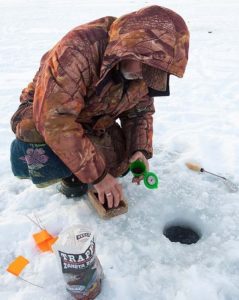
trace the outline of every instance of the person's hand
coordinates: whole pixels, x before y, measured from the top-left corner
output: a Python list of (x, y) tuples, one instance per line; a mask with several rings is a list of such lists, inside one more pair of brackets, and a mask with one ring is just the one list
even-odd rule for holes
[[(146, 166), (146, 170), (149, 171), (149, 165), (148, 161), (144, 155), (141, 151), (136, 151), (132, 156), (129, 161), (131, 163), (137, 160), (141, 160), (145, 165)], [(141, 180), (143, 180), (144, 176), (142, 175), (138, 177), (133, 177), (132, 182), (139, 185)]]
[(101, 204), (104, 204), (105, 200), (105, 196), (106, 197), (108, 205), (109, 208), (116, 207), (118, 207), (120, 200), (123, 199), (122, 184), (119, 184), (117, 179), (110, 174), (107, 174), (100, 182), (92, 186), (97, 190), (99, 200)]

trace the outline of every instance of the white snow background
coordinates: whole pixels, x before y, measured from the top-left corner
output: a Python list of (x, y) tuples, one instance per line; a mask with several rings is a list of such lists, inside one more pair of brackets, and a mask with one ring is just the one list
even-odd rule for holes
[[(205, 169), (229, 178), (239, 184), (239, 54), (239, 2), (235, 0), (200, 0), (136, 1), (58, 0), (0, 0), (0, 183), (0, 300), (7, 300), (58, 300), (69, 299), (61, 273), (53, 253), (40, 253), (33, 244), (32, 234), (38, 231), (37, 227), (27, 219), (26, 215), (37, 214), (50, 232), (55, 234), (72, 225), (79, 223), (88, 225), (97, 230), (96, 251), (104, 270), (105, 276), (99, 300), (239, 300), (239, 193), (231, 193), (222, 183), (209, 175), (193, 173), (184, 166), (186, 161), (198, 161)], [(21, 90), (31, 81), (38, 68), (41, 56), (73, 27), (107, 15), (119, 16), (152, 4), (158, 4), (177, 11), (185, 20), (191, 33), (189, 60), (184, 79), (171, 76), (171, 97), (155, 98), (154, 131), (154, 155), (150, 161), (150, 169), (158, 174), (161, 183), (157, 190), (149, 190), (141, 183), (140, 187), (131, 183), (132, 175), (121, 178), (125, 195), (129, 202), (129, 210), (127, 214), (106, 221), (99, 218), (85, 196), (81, 201), (66, 198), (58, 192), (55, 185), (40, 190), (27, 180), (20, 180), (12, 176), (9, 159), (9, 148), (14, 137), (9, 124), (12, 115), (18, 107)], [(190, 245), (170, 242), (163, 234), (164, 225), (177, 223), (190, 225), (199, 230), (201, 237), (198, 243)], [(9, 263), (20, 254), (31, 260), (23, 273), (23, 277), (45, 288), (41, 289), (23, 282), (5, 271)]]

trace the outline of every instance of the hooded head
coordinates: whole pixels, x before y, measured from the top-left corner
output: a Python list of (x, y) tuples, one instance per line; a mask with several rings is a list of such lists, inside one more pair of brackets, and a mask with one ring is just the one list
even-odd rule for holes
[(130, 13), (117, 18), (111, 25), (109, 32), (109, 41), (104, 54), (100, 72), (100, 79), (97, 84), (99, 84), (110, 70), (121, 61), (126, 60), (137, 60), (143, 64), (143, 77), (147, 79), (149, 84), (149, 76), (151, 77), (150, 82), (156, 87), (158, 86), (156, 78), (168, 78), (168, 74), (172, 74), (182, 78), (188, 61), (189, 37), (189, 31), (182, 17), (171, 10), (157, 5), (153, 5)]

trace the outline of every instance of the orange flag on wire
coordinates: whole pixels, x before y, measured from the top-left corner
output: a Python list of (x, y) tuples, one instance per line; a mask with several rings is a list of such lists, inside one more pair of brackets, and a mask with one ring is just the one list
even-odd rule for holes
[(57, 237), (54, 237), (48, 233), (48, 231), (44, 229), (45, 230), (41, 230), (41, 231), (34, 234), (33, 233), (33, 238), (35, 241), (39, 249), (43, 252), (49, 251), (53, 252), (51, 247), (57, 239)]
[(11, 262), (7, 269), (7, 271), (11, 273), (16, 276), (20, 276), (19, 275), (29, 262), (27, 259), (22, 256), (18, 256), (12, 263)]

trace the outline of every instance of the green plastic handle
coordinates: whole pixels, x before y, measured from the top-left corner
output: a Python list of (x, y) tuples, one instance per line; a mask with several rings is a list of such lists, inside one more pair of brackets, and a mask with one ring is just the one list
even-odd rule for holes
[(144, 183), (146, 187), (150, 189), (154, 189), (158, 188), (159, 180), (156, 174), (152, 172), (147, 172), (145, 164), (140, 160), (137, 160), (130, 164), (130, 169), (134, 177), (139, 177), (143, 175), (144, 177)]

